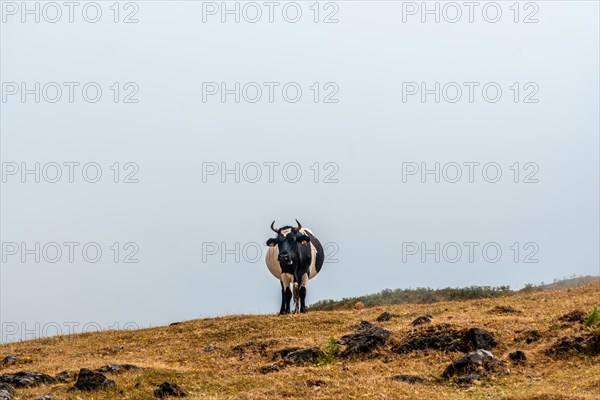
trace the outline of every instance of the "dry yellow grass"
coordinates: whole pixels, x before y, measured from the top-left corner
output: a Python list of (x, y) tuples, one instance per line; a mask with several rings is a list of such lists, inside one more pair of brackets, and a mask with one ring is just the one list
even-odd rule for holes
[[(578, 288), (516, 295), (504, 298), (418, 305), (412, 304), (357, 310), (312, 313), (279, 317), (274, 315), (242, 315), (189, 321), (173, 326), (131, 331), (111, 331), (50, 338), (0, 345), (0, 355), (15, 353), (31, 358), (31, 363), (6, 366), (0, 372), (33, 371), (54, 375), (64, 370), (75, 372), (83, 367), (96, 368), (111, 363), (129, 363), (144, 367), (142, 371), (106, 374), (117, 383), (117, 390), (94, 392), (67, 392), (74, 382), (17, 390), (15, 399), (32, 399), (43, 394), (54, 393), (58, 399), (151, 399), (154, 386), (166, 380), (174, 381), (184, 387), (193, 399), (441, 399), (503, 399), (526, 400), (580, 399), (597, 400), (600, 396), (600, 357), (576, 356), (564, 359), (547, 357), (544, 351), (559, 338), (584, 332), (585, 328), (579, 324), (563, 326), (558, 321), (559, 316), (576, 309), (587, 311), (600, 304), (600, 282)], [(427, 313), (434, 315), (434, 323), (449, 323), (458, 328), (480, 327), (493, 333), (499, 344), (493, 351), (494, 355), (505, 360), (509, 352), (519, 349), (525, 351), (529, 360), (525, 366), (515, 366), (509, 362), (510, 374), (496, 377), (468, 388), (461, 388), (440, 378), (444, 368), (461, 354), (430, 351), (396, 354), (386, 345), (370, 356), (350, 360), (338, 359), (327, 365), (290, 366), (277, 372), (262, 375), (254, 369), (270, 362), (272, 352), (285, 346), (322, 346), (332, 337), (337, 338), (352, 331), (360, 320), (374, 321), (382, 311), (390, 311), (398, 317), (378, 324), (394, 333), (389, 342), (399, 341), (412, 330), (410, 323), (417, 316)], [(275, 339), (264, 354), (248, 352), (241, 360), (230, 348), (245, 341)], [(390, 377), (400, 373), (421, 375), (429, 381), (421, 384), (411, 384), (394, 381)], [(542, 335), (541, 340), (528, 344), (521, 340), (523, 331), (537, 329)], [(497, 314), (489, 311), (499, 305), (513, 307), (523, 312), (516, 314)], [(214, 352), (205, 352), (205, 346), (215, 344)], [(320, 386), (311, 385), (310, 380), (320, 380)]]

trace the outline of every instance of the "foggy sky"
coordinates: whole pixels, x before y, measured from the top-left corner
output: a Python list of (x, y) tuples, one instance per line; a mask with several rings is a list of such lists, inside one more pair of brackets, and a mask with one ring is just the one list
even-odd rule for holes
[[(52, 322), (66, 333), (67, 326), (132, 327), (154, 326), (181, 320), (235, 313), (273, 313), (279, 310), (280, 287), (263, 263), (270, 223), (292, 224), (295, 218), (315, 233), (329, 252), (322, 272), (308, 285), (307, 302), (372, 293), (386, 288), (509, 285), (513, 288), (576, 274), (599, 274), (598, 150), (599, 146), (598, 2), (538, 1), (539, 10), (521, 9), (516, 24), (510, 2), (500, 2), (502, 14), (498, 23), (487, 22), (477, 7), (470, 24), (466, 7), (458, 23), (448, 22), (455, 14), (440, 14), (440, 23), (401, 2), (344, 1), (320, 10), (316, 24), (311, 2), (298, 2), (303, 14), (297, 23), (286, 22), (278, 6), (270, 24), (265, 5), (261, 21), (250, 23), (255, 14), (242, 14), (238, 23), (200, 2), (156, 2), (137, 2), (139, 9), (121, 9), (116, 24), (110, 2), (99, 2), (103, 14), (97, 23), (87, 22), (77, 7), (72, 24), (65, 13), (55, 24), (4, 10), (1, 32), (1, 152), (3, 177), (1, 199), (3, 258), (0, 272), (2, 341), (52, 334)], [(81, 249), (91, 242), (90, 260), (97, 245), (103, 252), (99, 262), (85, 261)], [(240, 83), (238, 104), (233, 93), (221, 98), (221, 82), (230, 91)], [(33, 170), (39, 162), (39, 184), (34, 173), (22, 175), (22, 166)], [(97, 103), (90, 102), (98, 85), (103, 91)], [(63, 255), (53, 264), (55, 245), (59, 245)], [(35, 102), (35, 82), (40, 82), (40, 103)], [(21, 98), (21, 83), (34, 92)], [(61, 86), (62, 97), (54, 104), (56, 86)], [(138, 23), (122, 23), (132, 12)], [(61, 178), (54, 184), (56, 165), (60, 165)], [(73, 263), (65, 243), (73, 243)], [(91, 81), (87, 99), (81, 89)], [(525, 16), (540, 22), (523, 23)], [(327, 16), (338, 23), (322, 23)]]

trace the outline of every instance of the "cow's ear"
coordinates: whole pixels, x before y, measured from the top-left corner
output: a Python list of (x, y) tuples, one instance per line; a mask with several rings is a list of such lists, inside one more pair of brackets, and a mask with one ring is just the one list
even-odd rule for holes
[(273, 238), (269, 238), (271, 239), (268, 239), (266, 243), (268, 245), (266, 246), (274, 247), (277, 243), (277, 239)]
[(310, 237), (306, 235), (300, 235), (296, 237), (297, 244), (298, 243), (304, 245), (308, 244), (310, 241)]

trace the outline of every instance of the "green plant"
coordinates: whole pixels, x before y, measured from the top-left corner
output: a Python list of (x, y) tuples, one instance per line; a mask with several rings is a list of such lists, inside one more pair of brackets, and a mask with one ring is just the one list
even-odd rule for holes
[(317, 365), (325, 365), (329, 364), (333, 362), (340, 346), (340, 344), (334, 337), (330, 337), (325, 344), (322, 349), (322, 354), (318, 357)]
[(600, 321), (600, 310), (599, 308), (595, 306), (589, 313), (584, 321), (584, 325), (588, 327), (590, 327), (599, 323)]

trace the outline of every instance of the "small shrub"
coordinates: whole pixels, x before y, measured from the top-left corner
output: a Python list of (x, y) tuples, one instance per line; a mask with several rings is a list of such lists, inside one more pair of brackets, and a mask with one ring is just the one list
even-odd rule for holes
[(326, 365), (332, 363), (334, 360), (340, 347), (340, 343), (334, 338), (330, 337), (324, 346), (322, 350), (322, 354), (318, 357), (317, 365)]
[(587, 316), (584, 321), (584, 325), (588, 327), (594, 326), (600, 322), (600, 309), (597, 308), (599, 307), (594, 307)]

